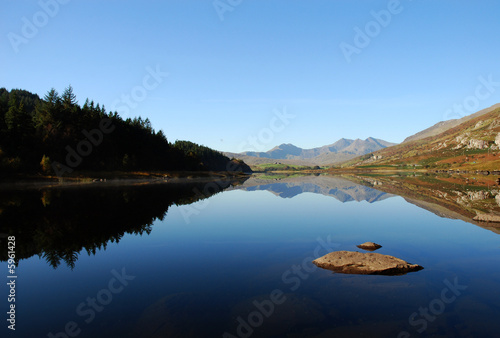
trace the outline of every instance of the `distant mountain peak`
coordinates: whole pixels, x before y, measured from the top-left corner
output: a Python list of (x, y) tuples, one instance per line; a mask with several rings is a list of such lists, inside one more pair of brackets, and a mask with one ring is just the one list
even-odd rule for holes
[(392, 143), (371, 137), (368, 137), (365, 141), (358, 138), (354, 140), (350, 139), (342, 138), (332, 144), (310, 149), (304, 149), (289, 143), (285, 143), (278, 145), (266, 152), (244, 152), (239, 154), (227, 153), (228, 156), (244, 159), (245, 162), (251, 164), (272, 162), (272, 160), (282, 160), (290, 164), (295, 164), (325, 165), (337, 163), (348, 160), (357, 156), (362, 155), (393, 145)]
[(290, 143), (284, 143), (274, 148), (297, 148), (302, 149)]

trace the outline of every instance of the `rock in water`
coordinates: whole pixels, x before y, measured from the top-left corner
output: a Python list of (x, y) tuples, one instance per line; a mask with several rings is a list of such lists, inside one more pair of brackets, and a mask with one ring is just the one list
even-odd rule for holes
[(356, 246), (359, 248), (370, 251), (374, 251), (382, 247), (381, 245), (371, 242), (366, 242), (364, 243)]
[(392, 256), (375, 253), (365, 253), (346, 251), (335, 251), (337, 252), (332, 252), (313, 261), (316, 266), (339, 273), (352, 274), (385, 275), (402, 275), (410, 272), (422, 270), (424, 268), (416, 264), (409, 264), (408, 262)]

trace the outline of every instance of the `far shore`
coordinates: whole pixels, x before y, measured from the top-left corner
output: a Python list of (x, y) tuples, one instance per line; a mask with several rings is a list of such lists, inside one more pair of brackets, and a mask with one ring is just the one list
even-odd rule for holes
[(423, 168), (419, 167), (411, 168), (404, 168), (388, 166), (382, 166), (378, 167), (353, 167), (318, 169), (294, 170), (278, 170), (256, 171), (253, 172), (254, 174), (259, 173), (274, 174), (272, 173), (281, 174), (296, 174), (300, 173), (313, 174), (321, 173), (334, 174), (363, 173), (388, 173), (386, 174), (402, 172), (403, 173), (430, 173), (434, 174), (438, 173), (451, 174), (471, 174), (494, 175), (500, 175), (500, 169), (487, 169), (465, 168), (450, 168), (446, 169), (438, 168)]
[(111, 171), (101, 172), (80, 172), (69, 175), (65, 175), (61, 177), (48, 175), (34, 174), (17, 174), (0, 177), (0, 188), (12, 188), (41, 187), (66, 185), (71, 186), (83, 184), (93, 184), (110, 183), (121, 184), (174, 182), (179, 183), (197, 181), (209, 181), (235, 179), (247, 177), (252, 174), (250, 173), (219, 171), (153, 171), (149, 172), (135, 171), (131, 172)]
[(173, 182), (180, 183), (198, 181), (208, 181), (244, 178), (254, 174), (265, 174), (270, 175), (275, 174), (296, 175), (329, 174), (333, 175), (352, 174), (362, 174), (387, 175), (399, 173), (456, 174), (489, 175), (500, 176), (500, 171), (477, 170), (435, 169), (427, 169), (417, 168), (413, 169), (383, 168), (359, 168), (351, 167), (349, 168), (335, 168), (311, 170), (289, 170), (255, 171), (251, 173), (220, 171), (136, 171), (129, 172), (115, 171), (91, 172), (81, 172), (75, 173), (61, 177), (48, 175), (34, 174), (16, 174), (0, 177), (0, 188), (14, 188), (88, 184), (95, 183), (110, 183), (121, 184)]

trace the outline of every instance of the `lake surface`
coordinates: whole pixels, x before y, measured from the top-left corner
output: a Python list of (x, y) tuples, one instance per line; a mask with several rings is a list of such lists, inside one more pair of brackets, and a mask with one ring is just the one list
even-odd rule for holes
[[(482, 227), (460, 219), (450, 219), (424, 209), (397, 195), (377, 188), (377, 184), (365, 185), (340, 177), (322, 175), (288, 178), (263, 176), (237, 181), (210, 181), (124, 185), (102, 183), (85, 186), (3, 190), (0, 195), (1, 269), (4, 279), (0, 291), (3, 317), (9, 309), (8, 296), (7, 236), (16, 236), (16, 332), (11, 332), (3, 318), (2, 336), (33, 337), (359, 337), (497, 337), (500, 329), (500, 235), (491, 227)], [(371, 240), (384, 246), (376, 252), (395, 256), (423, 266), (424, 270), (400, 276), (375, 276), (336, 274), (311, 265), (313, 259), (335, 250), (358, 250), (355, 245)]]

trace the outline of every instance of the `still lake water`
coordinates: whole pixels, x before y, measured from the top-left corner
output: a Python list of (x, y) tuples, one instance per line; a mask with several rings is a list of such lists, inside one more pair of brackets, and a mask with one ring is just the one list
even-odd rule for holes
[[(217, 192), (216, 185), (205, 182), (132, 185), (93, 184), (87, 187), (45, 188), (1, 191), (1, 233), (16, 236), (16, 254), (20, 259), (16, 272), (16, 332), (11, 332), (3, 318), (2, 336), (31, 337), (381, 337), (497, 337), (500, 327), (500, 235), (464, 221), (443, 218), (407, 202), (401, 197), (389, 194), (336, 177), (295, 178), (292, 184), (277, 180), (256, 184), (233, 182), (226, 191), (200, 200), (202, 192)], [(336, 274), (313, 266), (310, 261), (335, 250), (358, 250), (355, 245), (372, 240), (384, 246), (377, 253), (392, 255), (423, 266), (424, 270), (400, 276), (371, 276)], [(0, 268), (4, 277), (0, 292), (4, 319), (8, 310), (6, 238), (1, 238), (2, 252)]]

